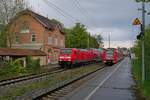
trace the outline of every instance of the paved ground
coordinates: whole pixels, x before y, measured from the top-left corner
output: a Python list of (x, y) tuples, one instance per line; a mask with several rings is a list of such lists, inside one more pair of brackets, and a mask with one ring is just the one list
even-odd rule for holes
[(113, 66), (109, 67), (106, 68), (99, 72), (96, 77), (94, 77), (90, 80), (77, 89), (66, 96), (60, 99), (63, 100), (133, 100), (135, 99), (134, 94), (131, 88), (134, 84), (134, 82), (132, 78), (131, 71), (130, 59), (129, 58), (125, 58), (123, 61)]

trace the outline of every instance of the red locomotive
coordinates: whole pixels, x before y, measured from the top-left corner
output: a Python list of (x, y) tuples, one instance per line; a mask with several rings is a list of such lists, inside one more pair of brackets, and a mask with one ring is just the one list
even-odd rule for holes
[(59, 65), (64, 68), (65, 67), (72, 67), (74, 65), (86, 64), (100, 61), (102, 60), (103, 52), (102, 53), (103, 49), (85, 49), (69, 48), (64, 48), (60, 50), (59, 61)]
[(110, 48), (106, 49), (105, 59), (106, 57), (105, 61), (104, 59), (105, 64), (115, 64), (122, 59), (123, 59), (123, 54), (121, 50), (113, 48)]
[(61, 67), (70, 66), (74, 63), (76, 63), (77, 59), (76, 55), (77, 51), (77, 49), (73, 48), (65, 48), (60, 50), (59, 61), (59, 65), (61, 65)]

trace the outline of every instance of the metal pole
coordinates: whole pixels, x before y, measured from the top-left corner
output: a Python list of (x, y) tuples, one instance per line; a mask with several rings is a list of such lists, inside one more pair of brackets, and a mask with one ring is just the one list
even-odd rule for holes
[(89, 45), (90, 41), (90, 33), (88, 36), (87, 43), (87, 47), (90, 48), (90, 43)]
[(110, 47), (110, 32), (109, 34), (109, 49)]
[(145, 64), (144, 59), (145, 61), (144, 56), (144, 40), (145, 26), (145, 1), (143, 0), (142, 3), (142, 32), (143, 36), (142, 41), (142, 82), (146, 81), (145, 80)]

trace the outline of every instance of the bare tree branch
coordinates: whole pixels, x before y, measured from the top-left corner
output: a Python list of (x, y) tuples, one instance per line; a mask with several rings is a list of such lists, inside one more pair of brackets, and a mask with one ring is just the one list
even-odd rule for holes
[[(5, 30), (1, 35), (6, 35), (3, 37), (6, 37), (5, 41), (6, 39), (8, 43), (7, 45), (10, 47), (12, 46), (13, 39), (14, 37), (14, 33), (10, 32), (9, 32), (8, 28), (9, 26), (8, 22), (9, 24), (10, 19), (14, 17), (17, 13), (25, 9), (25, 4), (24, 0), (0, 0), (0, 24), (4, 25), (5, 27), (4, 31)], [(0, 39), (1, 40), (2, 40), (4, 39)]]
[(15, 13), (17, 13), (25, 8), (25, 2), (22, 1), (24, 0), (0, 0), (0, 23), (5, 25), (8, 24), (9, 20), (17, 14)]

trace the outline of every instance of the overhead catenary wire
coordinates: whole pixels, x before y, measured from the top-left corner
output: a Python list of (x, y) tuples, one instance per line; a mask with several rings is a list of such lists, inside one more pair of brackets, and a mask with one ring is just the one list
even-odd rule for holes
[[(46, 4), (50, 7), (54, 9), (60, 14), (66, 18), (68, 19), (69, 17), (69, 20), (73, 23), (81, 22), (82, 24), (86, 24), (84, 23), (80, 20), (74, 17), (65, 11), (60, 8), (56, 5), (48, 0), (43, 0), (45, 3)], [(86, 27), (90, 29), (91, 28), (87, 25), (85, 25)]]
[(77, 7), (82, 14), (86, 14), (87, 16), (88, 13), (86, 9), (83, 8), (85, 7), (82, 7), (78, 0), (74, 0), (76, 3)]
[[(75, 5), (79, 10), (79, 11), (85, 19), (85, 17), (88, 18), (86, 13), (87, 12), (82, 9), (85, 9), (81, 7), (80, 3), (76, 0), (74, 0), (75, 4)], [(90, 28), (87, 24), (86, 27), (90, 29)]]
[[(74, 18), (73, 18), (69, 15), (68, 17), (68, 14), (67, 14), (62, 10), (54, 4), (51, 2), (47, 0), (42, 0), (46, 3), (45, 4), (54, 9), (61, 15), (71, 21), (73, 24), (75, 22)], [(70, 19), (68, 19), (68, 18), (69, 18)]]
[[(82, 15), (83, 13), (84, 17), (89, 18), (86, 16), (89, 16), (89, 14), (87, 10), (82, 6), (78, 0), (73, 0), (76, 2), (76, 6), (79, 10), (81, 13)], [(90, 19), (90, 23), (92, 23), (95, 27), (96, 25), (91, 21)], [(94, 30), (89, 27), (88, 28), (92, 30)]]

